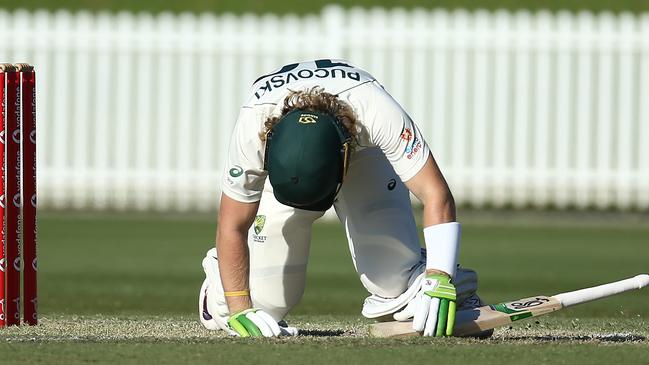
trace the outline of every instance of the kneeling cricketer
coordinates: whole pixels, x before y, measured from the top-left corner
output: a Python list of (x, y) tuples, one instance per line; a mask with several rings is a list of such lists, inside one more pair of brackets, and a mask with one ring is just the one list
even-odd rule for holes
[[(456, 310), (473, 308), (483, 305), (477, 295), (477, 274), (456, 264), (462, 227), (457, 221), (453, 197), (418, 127), (403, 109), (369, 73), (342, 60), (323, 59), (286, 65), (256, 80), (240, 113), (231, 138), (228, 158), (223, 176), (216, 247), (209, 250), (202, 262), (206, 276), (199, 294), (199, 314), (201, 323), (208, 329), (226, 331), (234, 337), (296, 335), (299, 331), (285, 322), (284, 317), (300, 300), (304, 291), (312, 224), (332, 206), (345, 230), (353, 262), (361, 282), (370, 294), (364, 301), (361, 313), (368, 318), (393, 318), (399, 321), (412, 320), (414, 329), (426, 336), (450, 336), (453, 331)], [(408, 193), (412, 193), (422, 202), (425, 248), (421, 247)]]

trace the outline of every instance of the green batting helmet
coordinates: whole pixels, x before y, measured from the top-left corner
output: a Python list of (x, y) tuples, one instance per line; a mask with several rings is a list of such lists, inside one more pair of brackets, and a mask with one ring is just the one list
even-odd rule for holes
[(325, 211), (331, 207), (345, 176), (349, 158), (349, 146), (352, 136), (337, 118), (329, 114), (298, 109), (288, 113), (279, 120), (267, 134), (264, 162), (276, 199), (281, 203), (296, 208), (313, 211)]

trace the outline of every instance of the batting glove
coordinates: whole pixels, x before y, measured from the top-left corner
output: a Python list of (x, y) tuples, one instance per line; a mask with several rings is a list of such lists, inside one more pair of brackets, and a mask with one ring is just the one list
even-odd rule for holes
[(424, 336), (434, 336), (439, 337), (452, 335), (455, 321), (456, 303), (456, 290), (449, 277), (441, 275), (428, 275), (422, 283), (422, 289), (423, 295), (418, 308), (416, 309), (413, 322), (413, 327), (419, 331), (424, 330)]
[(408, 304), (404, 310), (395, 314), (394, 318), (399, 321), (405, 321), (413, 317), (413, 329), (420, 332), (423, 331), (423, 336), (434, 336), (439, 337), (452, 335), (455, 323), (456, 303), (456, 290), (449, 277), (444, 275), (433, 274), (427, 275), (423, 281), (419, 294)]
[(298, 334), (297, 328), (289, 327), (282, 321), (282, 327), (268, 314), (261, 309), (251, 308), (232, 314), (227, 321), (229, 327), (233, 331), (240, 337), (274, 337), (284, 335), (294, 336)]

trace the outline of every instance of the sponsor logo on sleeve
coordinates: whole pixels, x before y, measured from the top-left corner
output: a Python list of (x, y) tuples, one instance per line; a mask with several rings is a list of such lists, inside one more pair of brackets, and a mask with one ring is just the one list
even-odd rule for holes
[(406, 155), (407, 159), (410, 159), (421, 150), (422, 146), (421, 142), (417, 136), (413, 136), (415, 137), (407, 144), (405, 149), (404, 152)]
[(236, 178), (242, 175), (243, 174), (243, 170), (241, 166), (235, 165), (234, 167), (230, 168), (229, 173), (230, 176)]
[(400, 138), (405, 141), (407, 142), (411, 141), (413, 135), (411, 129), (407, 128), (405, 128), (402, 132)]
[(418, 137), (413, 133), (412, 129), (408, 128), (404, 128), (401, 133), (400, 138), (401, 140), (406, 141), (406, 146), (404, 150), (404, 155), (405, 153), (407, 159), (412, 159), (413, 156), (422, 148), (422, 144)]

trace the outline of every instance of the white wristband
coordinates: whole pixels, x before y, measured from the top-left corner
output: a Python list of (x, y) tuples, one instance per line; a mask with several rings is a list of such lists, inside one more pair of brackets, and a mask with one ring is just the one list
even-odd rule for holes
[(427, 227), (423, 229), (424, 236), (426, 247), (426, 269), (430, 269), (439, 270), (448, 273), (451, 277), (455, 276), (461, 231), (461, 225), (457, 222), (450, 222)]

